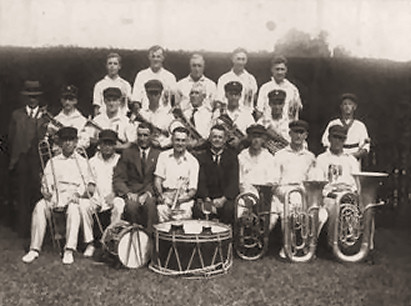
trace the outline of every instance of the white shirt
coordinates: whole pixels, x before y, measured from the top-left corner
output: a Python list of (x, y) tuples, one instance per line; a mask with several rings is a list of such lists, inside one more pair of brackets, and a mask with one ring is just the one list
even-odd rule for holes
[(165, 100), (167, 105), (165, 105), (168, 109), (171, 105), (171, 95), (175, 94), (177, 85), (176, 78), (172, 73), (165, 69), (161, 68), (155, 73), (150, 67), (140, 71), (136, 76), (133, 87), (132, 94), (132, 101), (137, 101), (141, 102), (143, 109), (147, 109), (149, 104), (144, 85), (147, 81), (155, 79), (161, 81), (163, 86), (162, 101)]
[(344, 184), (350, 187), (351, 190), (353, 191), (357, 190), (356, 182), (352, 174), (360, 171), (359, 165), (357, 161), (353, 156), (346, 153), (342, 153), (341, 155), (336, 155), (327, 149), (328, 150), (321, 154), (317, 158), (316, 167), (321, 171), (324, 180), (328, 181), (329, 183), (324, 189), (325, 194), (331, 191), (332, 187), (340, 184)]
[[(129, 121), (129, 118), (119, 113), (115, 116), (111, 118), (108, 117), (106, 113), (102, 113), (94, 118), (94, 122), (98, 125), (103, 129), (110, 129), (118, 133), (118, 138), (126, 142), (132, 142), (136, 140), (136, 133), (133, 131), (134, 127)], [(93, 127), (90, 127), (89, 132), (90, 137), (97, 138), (100, 131)]]
[(224, 87), (228, 82), (235, 81), (242, 83), (243, 88), (240, 100), (240, 106), (243, 106), (244, 108), (253, 109), (254, 107), (254, 97), (257, 92), (258, 87), (257, 82), (254, 76), (244, 69), (242, 73), (238, 75), (232, 70), (224, 74), (218, 79), (217, 86), (217, 95), (216, 100), (220, 101), (227, 104), (227, 100), (225, 96), (225, 92)]
[(283, 117), (288, 118), (289, 116), (289, 110), (291, 106), (296, 105), (301, 109), (302, 108), (302, 104), (298, 89), (296, 86), (286, 79), (282, 82), (279, 85), (272, 76), (270, 81), (262, 85), (259, 92), (257, 102), (257, 108), (260, 112), (267, 113), (271, 111), (269, 104), (268, 93), (274, 90), (282, 90), (286, 92), (286, 96), (283, 111)]
[[(226, 113), (241, 132), (245, 135), (246, 135), (246, 129), (251, 125), (255, 124), (255, 122), (254, 118), (248, 108), (247, 109), (238, 108), (232, 111), (228, 109), (227, 108)], [(217, 118), (221, 115), (220, 110), (216, 110), (213, 115), (213, 119), (215, 125)]]
[[(212, 113), (206, 106), (202, 105), (202, 106), (198, 107), (196, 112), (194, 114), (194, 118), (195, 128), (204, 139), (207, 139), (209, 135), (211, 127), (212, 127)], [(190, 119), (192, 116), (194, 108), (190, 103), (189, 105), (185, 110), (184, 108), (183, 115), (185, 116), (186, 120), (190, 122)]]
[(289, 142), (291, 141), (291, 138), (289, 134), (289, 125), (290, 119), (289, 121), (288, 116), (282, 116), (282, 117), (278, 119), (274, 119), (272, 118), (271, 113), (265, 113), (257, 122), (257, 123), (262, 125), (268, 130), (272, 130), (274, 131), (285, 139)]
[(122, 94), (122, 98), (121, 102), (120, 109), (121, 114), (126, 115), (128, 111), (128, 105), (127, 101), (131, 98), (131, 86), (129, 82), (118, 76), (113, 79), (106, 75), (103, 79), (97, 82), (94, 87), (93, 98), (93, 105), (98, 105), (100, 108), (100, 113), (106, 113), (106, 106), (104, 102), (103, 92), (107, 88), (111, 87), (115, 87), (120, 88)]
[(174, 150), (170, 149), (160, 153), (158, 159), (154, 175), (164, 179), (162, 185), (164, 188), (175, 189), (179, 188), (182, 181), (186, 179), (186, 189), (197, 189), (199, 170), (199, 164), (196, 158), (190, 153), (186, 151), (180, 158), (176, 159), (173, 154)]
[(277, 177), (275, 181), (282, 185), (287, 184), (301, 183), (308, 179), (308, 174), (310, 169), (315, 166), (315, 155), (306, 149), (303, 149), (299, 151), (294, 151), (289, 145), (283, 149), (279, 150), (274, 156), (274, 166), (273, 170), (272, 170)]
[(269, 153), (267, 149), (263, 148), (261, 152), (257, 156), (253, 156), (249, 154), (249, 149), (245, 149), (238, 155), (239, 165), (239, 180), (241, 189), (246, 189), (252, 185), (265, 185), (274, 182), (275, 176), (273, 170), (274, 163), (274, 159), (273, 154)]
[(203, 75), (199, 80), (195, 81), (192, 79), (191, 75), (189, 75), (182, 79), (177, 82), (177, 92), (179, 96), (180, 104), (180, 109), (184, 109), (190, 106), (190, 98), (189, 96), (193, 85), (198, 83), (202, 84), (205, 89), (206, 96), (203, 103), (210, 111), (213, 107), (213, 102), (215, 99), (217, 88), (216, 84), (211, 80)]
[[(78, 133), (78, 146), (84, 147), (85, 148), (89, 146), (89, 138), (87, 132), (85, 131), (85, 127), (87, 120), (76, 108), (74, 111), (67, 115), (62, 111), (57, 115), (53, 118), (62, 124), (66, 127), (73, 127), (77, 129)], [(48, 126), (50, 127), (54, 127), (54, 129), (58, 129), (51, 121)]]
[(94, 183), (93, 177), (91, 173), (86, 159), (74, 152), (70, 157), (66, 157), (62, 154), (57, 155), (48, 161), (44, 170), (43, 180), (43, 184), (47, 186), (49, 191), (53, 193), (52, 202), (57, 204), (60, 207), (66, 206), (70, 197), (77, 191), (80, 195), (84, 194), (86, 185), (89, 183)]
[(112, 182), (113, 177), (114, 167), (116, 166), (120, 156), (119, 154), (115, 153), (107, 160), (104, 160), (101, 153), (97, 152), (90, 160), (90, 164), (91, 170), (94, 176), (96, 185), (96, 196), (100, 197), (102, 202), (104, 202), (104, 198), (109, 195), (113, 193), (113, 180)]
[(40, 116), (39, 110), (39, 106), (34, 107), (36, 108), (31, 108), (28, 106), (25, 107), (25, 108), (28, 116), (32, 118), (37, 118), (37, 120)]

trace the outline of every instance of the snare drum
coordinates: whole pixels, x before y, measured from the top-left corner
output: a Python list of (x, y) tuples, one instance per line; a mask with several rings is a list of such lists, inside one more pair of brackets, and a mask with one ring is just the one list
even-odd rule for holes
[(150, 258), (151, 250), (151, 242), (149, 236), (141, 226), (137, 225), (132, 225), (125, 221), (121, 220), (108, 226), (104, 232), (102, 238), (102, 242), (104, 249), (114, 256), (118, 257), (119, 261), (126, 267), (131, 268), (138, 268), (147, 264)]
[(210, 221), (198, 220), (182, 220), (180, 221), (171, 221), (155, 225), (154, 228), (154, 245), (151, 262), (149, 268), (154, 271), (163, 275), (182, 276), (191, 278), (212, 276), (227, 272), (232, 265), (232, 234), (231, 227), (220, 223)]

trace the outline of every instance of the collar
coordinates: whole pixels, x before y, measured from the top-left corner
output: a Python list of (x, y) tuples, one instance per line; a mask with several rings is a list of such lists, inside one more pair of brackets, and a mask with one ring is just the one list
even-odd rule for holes
[(216, 155), (218, 156), (222, 155), (224, 151), (224, 147), (222, 148), (217, 152), (210, 147), (210, 151), (212, 155)]
[(174, 153), (174, 149), (170, 149), (170, 152), (168, 153), (168, 157), (171, 157), (177, 160), (181, 160), (181, 159), (185, 161), (187, 160), (187, 150), (185, 150), (183, 154), (179, 157), (181, 158), (176, 159), (178, 158), (175, 158)]
[(114, 160), (115, 160), (117, 153), (113, 153), (113, 154), (109, 159), (105, 160), (102, 155), (101, 152), (97, 152), (97, 155), (96, 155), (98, 159), (105, 163), (109, 163)]
[(194, 83), (201, 82), (205, 81), (205, 77), (204, 74), (202, 75), (198, 81), (195, 81), (192, 77), (190, 73), (188, 76), (188, 79), (189, 81)]
[(67, 157), (63, 155), (63, 153), (58, 154), (60, 155), (55, 156), (56, 160), (65, 160), (74, 159), (76, 158), (76, 154), (78, 153), (74, 152), (69, 156)]
[(297, 151), (293, 150), (291, 147), (291, 145), (287, 145), (284, 149), (289, 152), (301, 155), (306, 153), (308, 150), (303, 147), (301, 150)]
[(37, 106), (34, 108), (33, 109), (26, 105), (26, 111), (27, 115), (31, 115), (30, 114), (32, 110), (34, 111), (33, 114), (35, 115), (37, 114), (39, 110), (39, 106)]
[(246, 74), (248, 74), (248, 71), (244, 68), (242, 72), (240, 74), (236, 74), (232, 68), (231, 70), (232, 74), (237, 75), (235, 76), (240, 76)]
[(59, 116), (63, 116), (69, 118), (73, 118), (80, 117), (82, 116), (80, 112), (75, 108), (73, 112), (71, 114), (67, 115), (63, 112), (63, 110), (57, 115)]
[(286, 83), (286, 78), (284, 78), (282, 82), (278, 83), (274, 78), (273, 75), (271, 78), (272, 82), (273, 82), (278, 85), (282, 85)]
[(112, 81), (116, 81), (117, 80), (121, 77), (118, 75), (114, 78), (109, 77), (109, 75), (106, 75), (104, 78), (104, 79)]

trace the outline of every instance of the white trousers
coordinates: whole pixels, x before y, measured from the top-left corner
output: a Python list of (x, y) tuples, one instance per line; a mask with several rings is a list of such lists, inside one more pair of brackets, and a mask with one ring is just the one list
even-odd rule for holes
[[(31, 240), (30, 249), (40, 251), (41, 249), (45, 234), (47, 225), (47, 219), (52, 218), (51, 209), (47, 203), (43, 198), (36, 205), (32, 215), (31, 234)], [(80, 215), (79, 205), (77, 204), (70, 203), (67, 208), (66, 215), (66, 243), (65, 248), (68, 249), (76, 250), (78, 241), (78, 234), (81, 220)], [(80, 202), (86, 201), (88, 200), (80, 199)]]
[[(93, 222), (94, 224), (93, 215), (95, 213), (97, 213), (96, 206), (89, 201), (87, 202), (82, 202), (80, 205), (80, 212), (82, 221), (84, 238), (85, 243), (89, 243), (94, 240), (93, 233)], [(124, 210), (125, 204), (124, 199), (117, 197), (113, 201), (113, 206), (111, 210), (111, 216), (110, 220), (111, 224), (112, 224), (120, 220)]]

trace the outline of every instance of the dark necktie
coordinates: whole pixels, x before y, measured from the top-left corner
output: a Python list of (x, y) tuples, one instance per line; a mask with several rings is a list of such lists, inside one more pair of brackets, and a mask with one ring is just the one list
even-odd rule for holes
[(213, 159), (215, 164), (218, 165), (219, 165), (220, 161), (220, 155), (219, 154), (215, 154), (214, 156), (213, 154)]
[(194, 116), (195, 114), (198, 110), (198, 108), (194, 108), (192, 111), (192, 114), (190, 118), (190, 121), (193, 126), (195, 126), (195, 121)]
[(142, 150), (141, 163), (142, 172), (143, 174), (145, 173), (146, 159), (146, 154), (145, 150)]
[(29, 117), (32, 118), (34, 117), (34, 109), (30, 108), (30, 110)]

